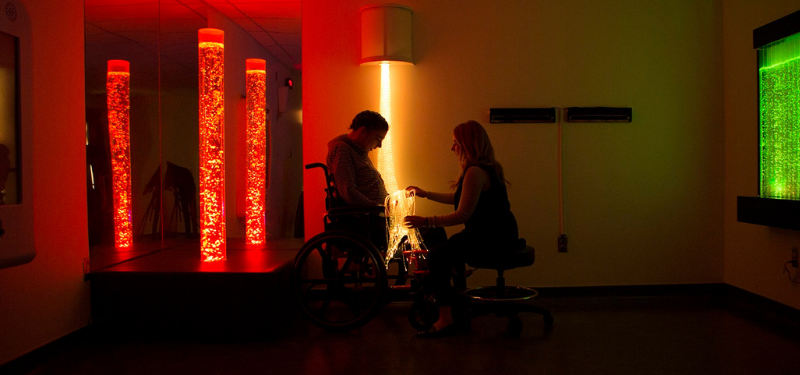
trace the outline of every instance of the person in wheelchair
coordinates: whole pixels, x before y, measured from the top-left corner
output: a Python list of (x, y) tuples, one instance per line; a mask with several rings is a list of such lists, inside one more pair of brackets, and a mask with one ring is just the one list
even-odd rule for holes
[(382, 205), (387, 194), (381, 174), (374, 166), (369, 158), (368, 153), (376, 148), (380, 148), (388, 130), (388, 123), (378, 112), (366, 110), (357, 114), (352, 121), (349, 132), (336, 137), (328, 143), (328, 151), (326, 159), (327, 166), (333, 177), (339, 197), (346, 206), (369, 206)]
[(485, 129), (477, 121), (468, 121), (455, 127), (451, 149), (455, 154), (462, 169), (453, 187), (455, 191), (446, 193), (430, 192), (415, 186), (409, 186), (406, 190), (413, 190), (417, 196), (446, 204), (454, 204), (455, 210), (449, 214), (438, 216), (407, 216), (404, 223), (410, 228), (443, 227), (464, 224), (464, 229), (450, 237), (446, 242), (432, 248), (428, 255), (431, 287), (439, 310), (439, 318), (429, 330), (417, 333), (421, 337), (440, 337), (456, 333), (458, 328), (453, 316), (453, 307), (457, 294), (450, 282), (454, 271), (460, 269), (463, 277), (464, 264), (482, 257), (503, 256), (495, 249), (514, 249), (519, 240), (517, 223), (511, 211), (507, 193), (507, 184), (501, 164), (495, 159), (493, 148)]
[[(348, 133), (336, 137), (329, 142), (326, 163), (337, 192), (337, 205), (345, 207), (367, 207), (382, 206), (387, 195), (383, 178), (368, 157), (369, 152), (380, 147), (388, 131), (388, 123), (378, 112), (366, 110), (357, 114), (351, 122)], [(369, 215), (366, 225), (369, 229), (367, 235), (373, 241), (385, 245), (386, 241), (385, 228), (385, 218), (375, 215)], [(349, 223), (345, 224), (351, 227), (357, 227), (365, 224), (351, 218)]]

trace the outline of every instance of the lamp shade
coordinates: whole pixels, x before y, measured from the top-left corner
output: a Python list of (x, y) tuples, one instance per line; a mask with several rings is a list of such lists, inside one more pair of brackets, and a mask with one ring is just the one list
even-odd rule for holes
[(361, 32), (361, 65), (376, 65), (382, 62), (413, 64), (412, 55), (412, 9), (401, 5), (373, 5), (360, 8)]

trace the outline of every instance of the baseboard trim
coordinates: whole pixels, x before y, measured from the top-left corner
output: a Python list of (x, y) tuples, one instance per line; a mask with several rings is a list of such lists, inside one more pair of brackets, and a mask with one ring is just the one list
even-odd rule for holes
[(800, 338), (800, 310), (765, 297), (728, 284), (724, 284), (723, 294), (723, 298), (729, 311), (736, 314), (772, 329), (777, 333), (786, 335), (796, 338)]
[(800, 310), (765, 297), (725, 283), (711, 283), (707, 284), (640, 285), (620, 286), (542, 287), (534, 287), (539, 293), (539, 298), (617, 298), (683, 296), (702, 296), (709, 297), (714, 304), (736, 315), (765, 327), (779, 334), (795, 338), (800, 338)]
[(682, 295), (722, 295), (727, 284), (719, 283), (711, 283), (709, 284), (669, 284), (647, 285), (600, 286), (555, 287), (533, 287), (540, 293), (540, 297), (546, 298), (551, 297), (640, 297)]

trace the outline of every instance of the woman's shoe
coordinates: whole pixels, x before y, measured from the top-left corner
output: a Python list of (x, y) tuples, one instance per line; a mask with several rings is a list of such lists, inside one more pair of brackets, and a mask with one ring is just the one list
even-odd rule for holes
[(436, 329), (435, 325), (426, 331), (421, 331), (417, 333), (417, 336), (421, 338), (438, 338), (452, 336), (459, 332), (457, 324), (452, 323), (440, 329)]

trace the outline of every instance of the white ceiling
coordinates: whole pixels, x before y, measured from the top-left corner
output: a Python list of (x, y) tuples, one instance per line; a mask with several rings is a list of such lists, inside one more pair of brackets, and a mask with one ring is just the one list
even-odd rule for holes
[(301, 62), (301, 0), (206, 0), (207, 3), (234, 21), (243, 29), (248, 32), (274, 56), (288, 66), (299, 70)]
[(187, 43), (186, 40), (196, 40), (196, 30), (207, 26), (207, 7), (214, 8), (235, 22), (243, 29), (248, 32), (271, 54), (289, 69), (301, 70), (301, 0), (85, 0), (85, 11), (87, 63), (94, 54), (102, 55), (110, 46), (117, 50), (146, 52), (145, 55), (155, 56), (161, 51), (161, 59), (173, 60), (179, 64), (184, 54), (196, 55), (196, 43)]

